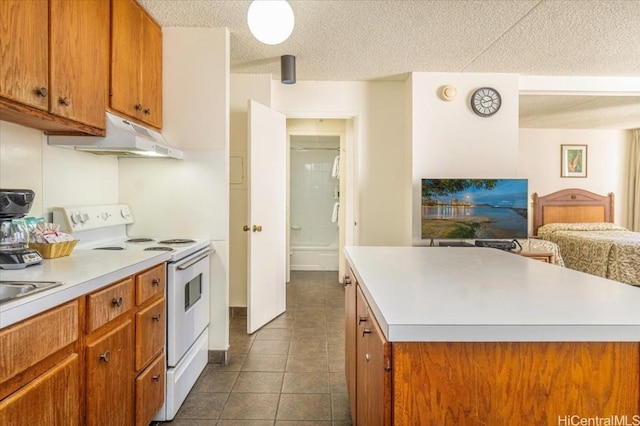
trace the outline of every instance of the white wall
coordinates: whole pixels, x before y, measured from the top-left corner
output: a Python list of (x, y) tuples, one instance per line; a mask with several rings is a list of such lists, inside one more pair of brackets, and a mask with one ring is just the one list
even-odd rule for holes
[[(615, 197), (615, 222), (626, 227), (626, 213), (627, 207), (625, 178), (628, 172), (628, 154), (632, 136), (632, 131), (617, 130), (520, 129), (519, 154), (518, 168), (522, 176), (529, 178), (529, 191), (544, 195), (566, 188), (579, 188), (603, 195), (613, 192)], [(561, 144), (587, 144), (587, 178), (560, 178)]]
[(0, 187), (5, 188), (21, 188), (32, 189), (37, 195), (29, 214), (33, 216), (45, 216), (49, 220), (52, 207), (69, 205), (118, 203), (118, 161), (116, 157), (103, 156), (79, 152), (70, 149), (48, 146), (43, 132), (8, 122), (0, 121)]
[(121, 159), (119, 180), (120, 202), (130, 204), (136, 223), (129, 228), (130, 235), (154, 235), (158, 236), (202, 238), (211, 240), (216, 252), (212, 257), (211, 275), (212, 279), (209, 350), (228, 350), (228, 340), (229, 274), (228, 270), (229, 214), (229, 35), (227, 29), (205, 28), (177, 28), (163, 27), (163, 134), (170, 143), (183, 149), (185, 156), (184, 160), (158, 159)]
[[(517, 74), (436, 73), (413, 73), (410, 82), (411, 109), (407, 115), (410, 120), (412, 153), (413, 185), (413, 230), (414, 244), (424, 244), (420, 239), (420, 195), (422, 178), (459, 178), (463, 177), (484, 178), (495, 178), (526, 177), (518, 169), (518, 136), (519, 82)], [(470, 108), (470, 97), (475, 90), (486, 85), (499, 91), (502, 99), (501, 109), (493, 116), (486, 118), (477, 116)], [(438, 96), (438, 89), (445, 85), (454, 85), (458, 93), (455, 99), (449, 102), (441, 100)]]

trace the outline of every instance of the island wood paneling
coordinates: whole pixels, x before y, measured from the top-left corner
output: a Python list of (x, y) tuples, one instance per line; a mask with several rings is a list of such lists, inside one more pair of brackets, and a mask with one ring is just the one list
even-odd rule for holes
[(395, 425), (557, 425), (561, 416), (577, 416), (589, 418), (626, 415), (629, 421), (640, 413), (640, 342), (577, 342), (545, 343), (541, 342), (491, 343), (405, 343), (393, 342), (393, 413)]

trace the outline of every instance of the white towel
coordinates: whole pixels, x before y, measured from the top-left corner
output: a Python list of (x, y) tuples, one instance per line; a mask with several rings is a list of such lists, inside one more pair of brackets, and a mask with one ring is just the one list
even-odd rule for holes
[(337, 178), (341, 177), (340, 176), (340, 169), (339, 165), (340, 161), (340, 155), (336, 156), (333, 163), (332, 172), (332, 177)]
[(332, 223), (336, 223), (338, 220), (339, 207), (339, 203), (337, 201), (334, 205), (332, 215)]

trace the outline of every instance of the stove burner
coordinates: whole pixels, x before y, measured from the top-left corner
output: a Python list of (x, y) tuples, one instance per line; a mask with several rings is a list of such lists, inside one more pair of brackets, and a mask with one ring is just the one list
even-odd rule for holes
[(169, 239), (167, 240), (159, 241), (159, 244), (186, 244), (195, 243), (195, 240), (189, 239)]
[(124, 248), (122, 247), (99, 247), (97, 248), (92, 249), (94, 250), (124, 250)]
[(152, 247), (149, 247), (144, 249), (143, 251), (174, 251), (174, 249), (170, 247), (167, 247), (156, 246)]
[(130, 243), (139, 243), (150, 242), (154, 241), (153, 239), (149, 238), (133, 238), (125, 241), (125, 242)]

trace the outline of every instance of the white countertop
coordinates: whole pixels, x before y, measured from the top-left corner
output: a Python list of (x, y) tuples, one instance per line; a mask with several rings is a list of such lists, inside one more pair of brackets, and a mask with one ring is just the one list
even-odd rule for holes
[(75, 249), (69, 256), (52, 259), (44, 259), (43, 263), (18, 270), (6, 270), (0, 269), (0, 280), (5, 281), (13, 280), (18, 281), (61, 281), (63, 285), (24, 297), (13, 300), (0, 305), (0, 329), (5, 327), (68, 301), (161, 263), (167, 261), (170, 256), (169, 252), (130, 250), (113, 251), (105, 250), (91, 250)]
[(640, 341), (640, 288), (602, 278), (490, 248), (426, 247), (358, 247), (345, 247), (345, 254), (386, 337), (390, 342), (434, 341)]

